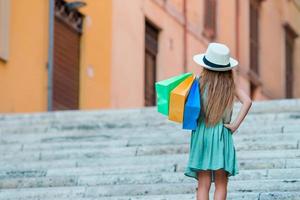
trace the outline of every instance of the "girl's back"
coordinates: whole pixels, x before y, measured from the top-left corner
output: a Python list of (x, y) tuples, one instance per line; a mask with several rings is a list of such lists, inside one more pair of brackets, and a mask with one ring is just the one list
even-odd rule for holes
[[(230, 106), (224, 110), (223, 114), (221, 119), (224, 124), (230, 123), (232, 116), (233, 110), (233, 106), (234, 105)], [(205, 89), (203, 93), (201, 93), (201, 99), (202, 107), (201, 105), (202, 111), (200, 114), (200, 116), (199, 120), (204, 120), (205, 116), (203, 107), (206, 105), (207, 105), (207, 87), (204, 87)]]
[[(242, 90), (235, 87), (232, 69), (238, 65), (238, 61), (230, 57), (230, 50), (226, 45), (218, 43), (210, 43), (205, 53), (198, 54), (193, 57), (195, 62), (203, 67), (200, 79), (201, 101), (201, 112), (196, 129), (191, 132), (189, 159), (188, 164), (184, 172), (186, 176), (194, 178), (198, 180), (198, 184), (197, 199), (207, 200), (211, 182), (215, 182), (215, 199), (226, 199), (228, 176), (233, 176), (239, 173), (236, 151), (233, 141), (233, 134), (245, 117), (252, 103), (250, 98)], [(231, 122), (232, 111), (233, 107), (234, 97), (241, 101), (243, 105), (235, 120)]]
[[(222, 109), (222, 114), (216, 115), (212, 113), (208, 116), (206, 116), (208, 112), (209, 106), (220, 106), (215, 104), (209, 104), (209, 102), (214, 100), (212, 95), (209, 95), (209, 86), (210, 82), (205, 82), (201, 80), (205, 80), (203, 76), (200, 77), (201, 93), (201, 112), (200, 116), (198, 120), (198, 125), (196, 130), (191, 132), (190, 150), (188, 167), (186, 169), (184, 174), (187, 176), (192, 177), (198, 180), (197, 172), (201, 170), (205, 170), (210, 169), (210, 170), (224, 169), (229, 176), (238, 174), (238, 169), (237, 160), (236, 156), (235, 149), (232, 137), (232, 132), (224, 126), (225, 123), (229, 123), (231, 119), (233, 106), (231, 105), (223, 110)], [(213, 124), (209, 124), (210, 121), (206, 118), (212, 115), (219, 116), (219, 119)], [(214, 174), (212, 170), (211, 173), (211, 181), (214, 182)], [(218, 108), (209, 108), (212, 110), (216, 110)]]

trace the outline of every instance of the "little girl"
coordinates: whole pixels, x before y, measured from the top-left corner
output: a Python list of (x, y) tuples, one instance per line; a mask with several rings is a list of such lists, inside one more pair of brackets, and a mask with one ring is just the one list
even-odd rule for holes
[[(194, 55), (193, 60), (198, 64), (204, 67), (199, 79), (201, 96), (201, 113), (198, 120), (198, 125), (196, 130), (192, 131), (191, 136), (189, 158), (188, 164), (183, 175), (194, 178), (198, 180), (197, 200), (208, 200), (211, 183), (214, 182), (215, 186), (214, 200), (225, 200), (227, 195), (227, 184), (229, 176), (233, 176), (239, 173), (238, 168), (236, 151), (233, 141), (232, 135), (238, 128), (247, 114), (252, 104), (252, 102), (248, 95), (242, 90), (238, 88), (234, 81), (232, 69), (238, 65), (238, 61), (230, 57), (230, 50), (226, 45), (218, 43), (210, 43), (205, 53)], [(235, 120), (231, 123), (231, 118), (234, 100), (235, 96), (241, 101), (242, 106)]]

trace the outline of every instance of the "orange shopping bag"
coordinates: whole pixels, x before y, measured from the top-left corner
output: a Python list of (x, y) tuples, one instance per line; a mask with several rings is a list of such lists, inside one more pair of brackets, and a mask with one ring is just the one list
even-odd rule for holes
[(169, 117), (168, 115), (169, 120), (171, 120), (177, 122), (183, 122), (183, 119), (184, 107), (186, 99), (192, 84), (195, 78), (194, 74), (193, 76), (190, 76), (187, 78), (171, 91), (170, 97), (169, 108)]

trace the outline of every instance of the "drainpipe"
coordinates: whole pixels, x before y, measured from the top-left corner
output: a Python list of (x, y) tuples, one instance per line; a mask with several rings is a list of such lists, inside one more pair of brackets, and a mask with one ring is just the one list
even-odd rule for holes
[(185, 74), (187, 71), (187, 28), (188, 24), (187, 13), (187, 0), (183, 0), (183, 12), (184, 22), (183, 29), (184, 27), (183, 40), (183, 66), (184, 64), (183, 68)]
[(53, 58), (54, 40), (54, 18), (55, 4), (55, 0), (49, 0), (49, 37), (48, 60), (48, 82), (47, 93), (48, 93), (47, 97), (48, 111), (52, 111), (53, 109), (53, 101), (52, 103), (53, 97)]
[[(238, 61), (240, 57), (239, 52), (240, 32), (239, 28), (240, 18), (240, 1), (238, 0), (236, 0), (236, 5), (235, 9), (237, 10), (235, 10), (236, 16), (236, 27), (235, 25), (236, 32), (235, 30), (236, 34), (236, 57)], [(238, 73), (241, 70), (237, 70)]]

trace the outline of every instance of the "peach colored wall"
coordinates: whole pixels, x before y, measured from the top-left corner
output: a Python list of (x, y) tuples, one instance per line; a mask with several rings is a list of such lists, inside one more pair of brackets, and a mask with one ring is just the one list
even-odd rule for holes
[[(281, 7), (275, 3), (271, 1), (265, 1), (262, 5), (261, 9), (260, 18), (260, 61), (259, 59), (260, 67), (260, 74), (261, 80), (263, 84), (263, 89), (268, 97), (273, 98), (277, 98), (284, 97), (285, 87), (285, 82), (284, 75), (285, 71), (284, 48), (284, 34), (282, 24), (282, 13), (278, 12), (278, 10)], [(272, 37), (269, 35), (272, 34)]]
[[(300, 10), (295, 8), (295, 4), (291, 1), (266, 1), (262, 4), (261, 13), (260, 23), (261, 29), (260, 36), (261, 40), (260, 41), (261, 45), (260, 54), (260, 63), (261, 79), (263, 83), (262, 91), (267, 97), (272, 98), (285, 98), (285, 86), (286, 82), (285, 77), (285, 72), (286, 68), (285, 63), (285, 39), (284, 24), (287, 23), (298, 33), (300, 33)], [(299, 90), (297, 86), (298, 81), (300, 78), (298, 71), (300, 66), (299, 64), (300, 60), (299, 53), (299, 42), (297, 42), (298, 38), (295, 43), (294, 68), (294, 93), (295, 97), (300, 97), (297, 90)]]
[[(184, 20), (183, 11), (183, 1), (179, 0), (151, 0), (139, 1), (135, 0), (132, 4), (123, 4), (121, 0), (115, 0), (113, 6), (113, 48), (112, 52), (113, 58), (112, 71), (112, 107), (126, 107), (143, 106), (144, 96), (144, 17), (148, 18), (161, 29), (159, 40), (159, 51), (157, 63), (157, 80), (161, 80), (176, 74), (183, 72), (183, 24)], [(260, 78), (262, 82), (262, 86), (258, 88), (255, 97), (258, 100), (272, 98), (284, 98), (285, 92), (285, 66), (283, 21), (287, 21), (294, 27), (300, 27), (298, 20), (300, 13), (291, 2), (281, 0), (279, 1), (263, 1), (260, 11), (260, 53)], [(214, 41), (225, 43), (230, 47), (232, 56), (238, 59), (240, 64), (239, 68), (236, 72), (238, 85), (249, 93), (250, 91), (249, 76), (250, 63), (249, 56), (249, 31), (249, 1), (233, 0), (226, 1), (218, 1), (217, 8), (217, 33)], [(187, 40), (187, 70), (196, 73), (200, 73), (201, 67), (197, 66), (192, 60), (192, 56), (196, 53), (203, 52), (210, 41), (202, 35), (203, 27), (203, 17), (204, 1), (197, 1), (193, 0), (187, 2), (188, 31)], [(135, 84), (135, 89), (128, 92), (126, 88), (131, 88), (129, 87)], [(236, 12), (237, 1), (239, 1), (239, 13)], [(236, 30), (237, 24), (237, 14), (239, 18), (238, 31)], [(298, 58), (295, 58), (295, 64), (299, 63)], [(136, 73), (136, 77), (129, 74)], [(270, 74), (270, 69), (275, 70)], [(299, 51), (297, 44), (295, 49)], [(126, 51), (130, 47), (131, 51)], [(125, 81), (121, 77), (126, 77)]]
[[(112, 20), (113, 24), (112, 31), (112, 49), (111, 80), (111, 106), (115, 108), (123, 107), (138, 106), (142, 105), (142, 98), (140, 97), (143, 92), (143, 79), (142, 75), (143, 69), (142, 67), (144, 62), (143, 57), (144, 42), (143, 33), (143, 27), (144, 19), (140, 0), (132, 0), (130, 4), (126, 4), (121, 0), (113, 0)], [(140, 93), (140, 96), (136, 95)]]
[[(145, 10), (145, 14), (147, 18), (157, 25), (162, 29), (160, 33), (159, 44), (159, 49), (157, 65), (157, 80), (161, 80), (165, 78), (165, 77), (169, 77), (177, 74), (183, 72), (184, 67), (183, 54), (183, 29), (181, 24), (176, 20), (169, 15), (161, 8), (157, 5), (148, 0), (146, 1), (144, 6)], [(174, 6), (173, 8), (171, 4), (167, 7), (176, 15), (178, 11), (175, 9), (181, 9), (177, 3), (177, 8)]]
[(192, 58), (194, 54), (201, 53), (205, 51), (207, 46), (209, 42), (209, 40), (208, 40), (202, 36), (203, 26), (199, 25), (204, 23), (203, 22), (204, 18), (203, 12), (204, 8), (204, 5), (202, 1), (189, 1), (187, 0), (187, 11), (188, 25), (187, 46), (187, 55), (188, 71), (193, 72), (196, 74), (200, 74), (202, 70), (202, 68), (193, 61)]
[(9, 33), (10, 37), (9, 42), (10, 56), (7, 62), (0, 61), (0, 90), (1, 94), (0, 103), (0, 112), (18, 112), (45, 111), (47, 108), (47, 68), (48, 38), (48, 4), (40, 0), (31, 0), (31, 4), (26, 1), (12, 0), (11, 3), (10, 28)]
[[(183, 72), (184, 67), (183, 52), (183, 6), (182, 1), (176, 0), (170, 1), (165, 4), (161, 1), (157, 0), (148, 0), (142, 1), (136, 0), (132, 0), (131, 4), (124, 4), (122, 0), (113, 0), (113, 29), (112, 58), (112, 93), (111, 97), (112, 107), (118, 108), (123, 107), (140, 107), (144, 106), (144, 48), (145, 20), (146, 18), (158, 26), (161, 30), (159, 37), (159, 52), (157, 58), (157, 80), (161, 80), (178, 74)], [(188, 52), (187, 65), (188, 70), (195, 70), (195, 72), (200, 72), (200, 67), (196, 66), (192, 61), (192, 54), (204, 49), (203, 41), (201, 39), (201, 32), (197, 29), (193, 30), (193, 27), (198, 27), (199, 20), (197, 24), (190, 24), (189, 29), (194, 32), (195, 36), (188, 34)], [(188, 17), (194, 18), (200, 13), (195, 11), (194, 14)]]
[(239, 2), (239, 11), (238, 16), (235, 10), (235, 15), (239, 17), (239, 25), (238, 23), (239, 30), (235, 33), (236, 37), (239, 37), (238, 45), (239, 51), (239, 57), (237, 58), (239, 61), (239, 65), (236, 71), (238, 76), (237, 80), (240, 87), (242, 88), (249, 93), (250, 93), (250, 87), (247, 72), (248, 74), (249, 68), (249, 61), (250, 63), (249, 56), (249, 23), (247, 23), (249, 20), (249, 3), (248, 1), (238, 0)]
[(236, 20), (235, 15), (236, 17), (235, 8), (235, 0), (228, 0), (224, 1), (218, 1), (217, 8), (217, 14), (218, 12), (217, 21), (217, 41), (225, 44), (229, 47), (231, 51), (231, 55), (234, 57), (236, 54), (236, 47), (235, 49), (236, 37), (235, 30)]

